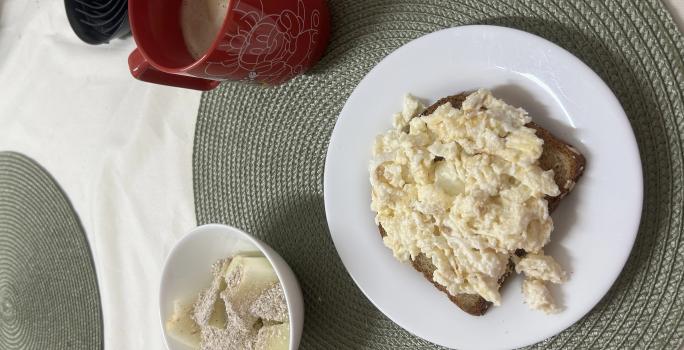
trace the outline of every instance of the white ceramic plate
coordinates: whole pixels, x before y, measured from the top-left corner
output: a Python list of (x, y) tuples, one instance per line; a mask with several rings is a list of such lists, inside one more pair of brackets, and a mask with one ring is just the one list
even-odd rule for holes
[[(435, 32), (408, 43), (385, 58), (359, 83), (342, 110), (331, 138), (325, 167), (324, 186), (326, 213), (332, 238), (343, 263), (354, 280), (374, 305), (400, 326), (419, 337), (444, 346), (463, 349), (500, 349), (524, 346), (555, 335), (581, 318), (604, 296), (623, 268), (635, 239), (641, 215), (643, 190), (641, 164), (634, 136), (624, 112), (614, 95), (599, 77), (576, 57), (552, 43), (529, 33), (496, 26), (465, 26)], [(549, 316), (529, 309), (522, 301), (520, 276), (511, 277), (502, 289), (503, 303), (480, 317), (470, 316), (459, 309), (409, 266), (399, 263), (382, 243), (370, 207), (369, 161), (374, 137), (390, 128), (392, 114), (401, 110), (402, 97), (408, 92), (430, 104), (441, 97), (482, 87), (491, 89), (495, 95), (514, 105), (525, 108), (536, 122), (578, 148), (587, 158), (586, 171), (572, 194), (563, 201), (553, 215), (556, 229), (545, 252), (555, 257), (569, 273), (570, 281), (551, 291), (565, 309), (563, 313)]]

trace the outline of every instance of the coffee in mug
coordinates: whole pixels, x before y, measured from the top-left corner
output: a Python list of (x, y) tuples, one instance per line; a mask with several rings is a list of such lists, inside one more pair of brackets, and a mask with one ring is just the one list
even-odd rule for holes
[(228, 0), (183, 0), (180, 14), (181, 28), (183, 37), (188, 50), (195, 59), (199, 59), (210, 49), (224, 22), (227, 12)]

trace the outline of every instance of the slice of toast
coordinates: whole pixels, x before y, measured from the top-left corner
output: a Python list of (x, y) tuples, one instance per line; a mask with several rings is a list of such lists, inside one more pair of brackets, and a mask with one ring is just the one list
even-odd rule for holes
[[(536, 130), (536, 135), (544, 141), (542, 154), (539, 160), (540, 167), (545, 170), (554, 169), (554, 179), (561, 193), (555, 197), (546, 197), (550, 213), (557, 208), (560, 201), (573, 189), (576, 182), (582, 175), (586, 162), (584, 156), (573, 147), (565, 142), (553, 136), (550, 132), (531, 121), (526, 126)], [(425, 254), (420, 254), (412, 260), (412, 266), (434, 285), (438, 289), (446, 294), (450, 300), (464, 311), (475, 316), (483, 315), (492, 304), (479, 295), (473, 294), (464, 294), (452, 295), (448, 293), (445, 287), (433, 280), (433, 274), (436, 268)], [(427, 108), (418, 116), (424, 116), (432, 114), (438, 107), (448, 102), (455, 108), (460, 108), (468, 95), (467, 92), (442, 98)], [(500, 286), (512, 272), (514, 267), (513, 262), (509, 261), (507, 270), (500, 278), (498, 282)], [(526, 254), (522, 249), (514, 253), (520, 257)], [(386, 236), (384, 229), (380, 224), (379, 229), (381, 236)]]

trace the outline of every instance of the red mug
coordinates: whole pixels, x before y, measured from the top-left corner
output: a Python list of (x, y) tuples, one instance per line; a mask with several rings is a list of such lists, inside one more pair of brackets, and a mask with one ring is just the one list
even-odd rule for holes
[(280, 84), (308, 70), (323, 54), (330, 35), (330, 19), (325, 0), (229, 0), (224, 22), (211, 47), (202, 57), (195, 59), (187, 49), (181, 29), (180, 14), (183, 0), (128, 0), (130, 26), (137, 47), (130, 55), (128, 61), (131, 74), (138, 79), (147, 82), (200, 90), (212, 90), (222, 81), (248, 81), (270, 85)]

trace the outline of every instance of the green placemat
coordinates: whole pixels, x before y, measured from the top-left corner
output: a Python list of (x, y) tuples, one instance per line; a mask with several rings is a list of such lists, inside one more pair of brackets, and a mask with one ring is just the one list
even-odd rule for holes
[(95, 271), (88, 243), (77, 216), (65, 195), (47, 172), (32, 160), (20, 154), (9, 152), (0, 152), (0, 349), (6, 350), (23, 349), (94, 350), (103, 348), (103, 324), (100, 300)]
[(639, 143), (645, 178), (645, 205), (639, 236), (625, 271), (601, 303), (577, 324), (554, 337), (531, 347), (548, 349), (591, 348), (623, 349), (628, 348), (678, 349), (684, 336), (684, 245), (682, 231), (683, 181), (684, 83), (682, 75), (684, 42), (665, 7), (657, 0), (591, 1), (549, 1), (329, 0), (333, 19), (333, 38), (325, 58), (312, 73), (279, 87), (267, 89), (230, 82), (203, 96), (197, 122), (193, 166), (198, 223), (228, 223), (247, 230), (272, 245), (290, 263), (300, 279), (306, 301), (306, 319), (301, 349), (413, 349), (434, 348), (431, 344), (411, 336), (385, 317), (368, 302), (346, 273), (329, 238), (324, 212), (322, 177), (327, 144), (336, 119), (349, 94), (364, 75), (387, 54), (412, 39), (443, 28), (468, 24), (493, 24), (517, 28), (540, 35), (573, 52), (596, 71), (616, 93), (628, 115)]

